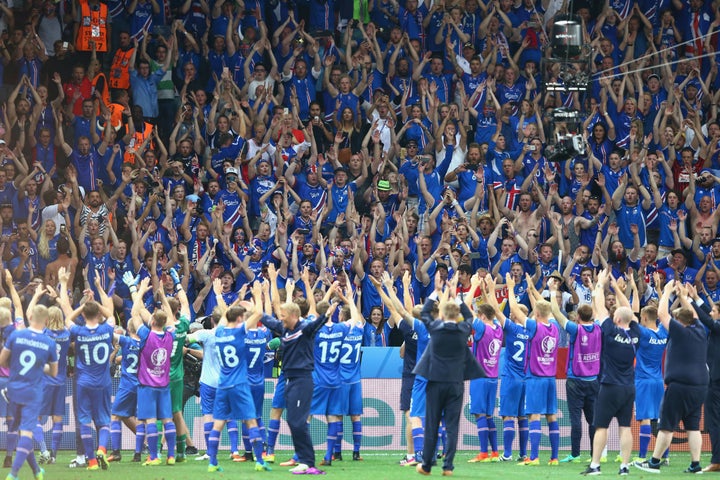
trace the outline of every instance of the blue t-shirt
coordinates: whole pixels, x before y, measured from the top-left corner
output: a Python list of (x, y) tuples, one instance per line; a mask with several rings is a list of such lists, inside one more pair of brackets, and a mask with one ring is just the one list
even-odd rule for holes
[(240, 384), (248, 384), (248, 374), (247, 363), (245, 360), (246, 355), (245, 338), (247, 333), (244, 323), (239, 326), (232, 328), (224, 326), (218, 326), (215, 333), (215, 339), (216, 343), (215, 348), (221, 367), (218, 389), (228, 389)]
[(8, 383), (8, 389), (14, 403), (23, 404), (40, 401), (39, 393), (45, 383), (44, 364), (58, 362), (56, 343), (43, 332), (39, 332), (31, 329), (14, 330), (5, 343), (3, 348), (11, 350), (10, 365), (10, 375)]
[(361, 347), (363, 339), (363, 328), (359, 326), (354, 325), (348, 327), (347, 333), (343, 339), (341, 348), (340, 365), (340, 372), (342, 383), (358, 383), (361, 379), (361, 365), (360, 361), (361, 357)]
[(639, 324), (640, 336), (636, 351), (635, 380), (658, 380), (662, 381), (662, 359), (667, 345), (668, 333), (666, 329), (660, 324), (656, 330), (652, 330)]
[(313, 373), (313, 380), (316, 387), (335, 388), (340, 387), (340, 357), (342, 349), (342, 344), (349, 328), (347, 324), (343, 323), (324, 324), (318, 331), (315, 337), (314, 360), (315, 365)]
[(46, 376), (47, 383), (51, 385), (65, 385), (67, 374), (67, 361), (70, 344), (70, 333), (68, 329), (56, 330), (45, 329), (45, 334), (55, 341), (58, 358), (58, 374), (54, 377)]
[(138, 383), (138, 379), (137, 375), (140, 350), (140, 341), (127, 336), (120, 336), (118, 342), (120, 346), (120, 355), (122, 356), (121, 365), (121, 378), (119, 388), (123, 388), (133, 390), (137, 388)]
[(109, 358), (113, 348), (112, 344), (114, 332), (113, 327), (106, 322), (93, 327), (74, 325), (70, 330), (72, 340), (75, 344), (75, 365), (77, 377), (77, 384), (84, 387), (95, 388), (109, 387), (111, 383)]
[(264, 360), (267, 349), (267, 344), (272, 338), (272, 334), (267, 327), (261, 326), (258, 328), (246, 331), (245, 342), (245, 353), (247, 362), (248, 376), (248, 382), (252, 385), (259, 385), (264, 384), (265, 377), (264, 372)]
[(503, 327), (505, 338), (505, 356), (502, 369), (501, 377), (519, 380), (525, 379), (527, 349), (530, 333), (522, 326), (514, 323), (508, 319)]

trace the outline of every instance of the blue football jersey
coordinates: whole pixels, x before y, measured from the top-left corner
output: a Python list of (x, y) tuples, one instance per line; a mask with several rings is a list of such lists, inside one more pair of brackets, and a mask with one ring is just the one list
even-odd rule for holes
[(138, 383), (138, 367), (140, 351), (140, 341), (129, 336), (120, 336), (119, 340), (121, 360), (121, 375), (120, 388), (133, 389), (137, 387)]
[(315, 337), (314, 360), (315, 365), (313, 373), (313, 378), (315, 386), (328, 387), (334, 388), (340, 386), (340, 360), (342, 343), (348, 331), (348, 324), (341, 323), (330, 325), (326, 324), (321, 327)]
[(45, 384), (44, 364), (58, 362), (57, 350), (55, 342), (43, 332), (39, 332), (31, 329), (15, 330), (5, 342), (4, 348), (11, 350), (10, 363), (10, 375), (8, 383), (8, 389), (14, 403), (27, 403), (38, 400), (41, 396), (37, 393), (41, 391)]
[(113, 326), (104, 323), (92, 328), (85, 326), (74, 325), (70, 330), (72, 340), (75, 344), (75, 350), (77, 381), (78, 385), (88, 387), (97, 388), (109, 386), (111, 382), (109, 357), (113, 349), (112, 345), (114, 332)]
[(358, 383), (361, 379), (361, 347), (363, 339), (364, 328), (354, 325), (348, 328), (347, 333), (343, 339), (341, 347), (340, 364), (340, 375), (342, 383)]
[(505, 356), (501, 376), (506, 377), (521, 379), (525, 378), (526, 363), (529, 334), (525, 328), (507, 319), (503, 328), (505, 335)]
[(264, 384), (265, 377), (264, 372), (264, 360), (267, 349), (267, 344), (273, 336), (267, 327), (262, 326), (255, 329), (247, 331), (245, 338), (245, 352), (246, 356), (249, 382), (252, 385)]
[(70, 333), (68, 329), (56, 330), (58, 331), (46, 329), (44, 333), (56, 342), (56, 350), (58, 357), (58, 372), (56, 377), (47, 376), (46, 380), (49, 385), (65, 385), (67, 374), (67, 361), (70, 344)]
[(230, 328), (223, 326), (218, 326), (215, 333), (215, 339), (216, 343), (215, 348), (220, 363), (221, 369), (218, 388), (223, 389), (228, 389), (240, 384), (248, 384), (248, 371), (246, 359), (246, 351), (245, 342), (246, 332), (245, 325), (243, 324), (238, 327)]

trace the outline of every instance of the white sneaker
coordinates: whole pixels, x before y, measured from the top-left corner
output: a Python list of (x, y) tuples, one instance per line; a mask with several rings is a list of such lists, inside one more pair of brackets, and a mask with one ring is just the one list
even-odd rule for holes
[(44, 451), (39, 454), (38, 463), (43, 464), (48, 463), (51, 457), (51, 452), (47, 450)]
[(196, 456), (195, 459), (197, 461), (206, 461), (210, 459), (209, 455), (206, 452), (205, 454)]
[(68, 466), (70, 468), (83, 468), (87, 465), (85, 460), (83, 456), (82, 461), (78, 458), (72, 460)]
[(300, 463), (293, 468), (289, 470), (290, 472), (294, 474), (298, 474), (306, 472), (309, 468), (309, 466), (305, 464)]

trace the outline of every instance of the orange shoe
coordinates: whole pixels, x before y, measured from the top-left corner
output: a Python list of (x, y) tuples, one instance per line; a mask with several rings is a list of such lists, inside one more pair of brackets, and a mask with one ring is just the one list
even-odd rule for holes
[(480, 452), (474, 457), (467, 462), (470, 463), (485, 463), (490, 461), (490, 458), (487, 452)]
[(283, 467), (292, 467), (297, 465), (299, 463), (292, 458), (287, 461), (280, 463), (280, 466)]
[(499, 462), (500, 460), (499, 452), (497, 451), (493, 451), (490, 456), (490, 461), (493, 462)]

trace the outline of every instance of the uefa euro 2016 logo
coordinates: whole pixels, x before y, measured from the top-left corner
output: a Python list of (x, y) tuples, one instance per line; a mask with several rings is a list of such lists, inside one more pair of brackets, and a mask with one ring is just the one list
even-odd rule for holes
[(164, 368), (167, 363), (168, 354), (166, 349), (162, 348), (157, 348), (152, 352), (151, 357), (151, 361), (154, 368), (149, 373), (155, 376), (159, 376), (163, 374)]
[(556, 349), (557, 343), (555, 338), (551, 336), (545, 336), (542, 341), (542, 350), (544, 354), (549, 355), (553, 353)]

